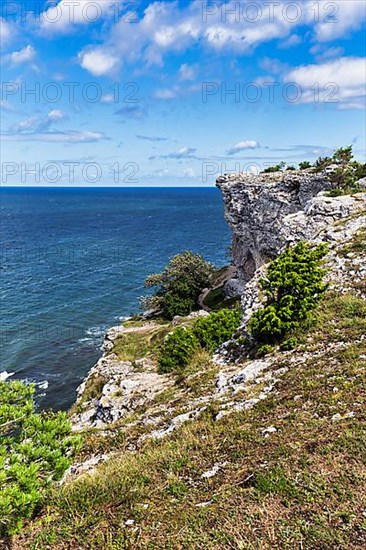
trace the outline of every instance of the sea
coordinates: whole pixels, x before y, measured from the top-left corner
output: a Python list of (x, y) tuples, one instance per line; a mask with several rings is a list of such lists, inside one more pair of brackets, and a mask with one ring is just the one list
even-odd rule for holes
[(215, 188), (3, 188), (0, 192), (1, 222), (1, 251), (0, 284), (1, 296), (0, 379), (19, 379), (34, 383), (37, 389), (37, 406), (41, 409), (67, 410), (75, 400), (77, 387), (101, 354), (100, 348), (106, 330), (134, 313), (139, 312), (139, 298), (149, 292), (143, 287), (147, 274), (159, 272), (173, 255), (188, 249), (201, 254), (219, 267), (229, 263), (230, 231), (225, 221), (221, 193)]

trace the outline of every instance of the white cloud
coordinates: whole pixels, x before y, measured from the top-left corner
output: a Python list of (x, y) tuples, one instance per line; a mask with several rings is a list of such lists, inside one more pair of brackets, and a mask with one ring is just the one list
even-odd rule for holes
[(39, 126), (41, 121), (39, 117), (35, 116), (26, 119), (22, 121), (18, 124), (16, 128), (18, 132), (21, 132), (33, 130)]
[(340, 47), (323, 48), (325, 46), (318, 43), (310, 49), (310, 53), (314, 54), (316, 61), (320, 62), (329, 60), (333, 58), (341, 58), (344, 54), (344, 48)]
[(301, 36), (297, 34), (292, 34), (280, 44), (280, 48), (284, 49), (288, 49), (296, 46), (300, 44), (303, 40)]
[(28, 62), (32, 60), (35, 56), (36, 52), (34, 48), (30, 45), (27, 45), (27, 46), (18, 51), (12, 52), (9, 57), (12, 64), (16, 65)]
[(115, 96), (112, 94), (105, 94), (100, 98), (101, 103), (107, 104), (111, 104), (115, 102)]
[[(286, 74), (284, 78), (286, 82), (295, 82), (301, 89), (301, 96), (300, 101), (304, 103), (313, 103), (314, 101), (339, 103), (343, 108), (360, 108), (365, 107), (366, 85), (366, 58), (354, 57), (345, 57), (334, 60), (321, 64), (315, 64), (297, 67)], [(314, 84), (319, 90), (319, 99), (314, 91)]]
[[(199, 0), (189, 2), (169, 1), (152, 1), (131, 25), (123, 10), (134, 10), (133, 3), (114, 0), (79, 0), (75, 3), (68, 0), (59, 0), (58, 4), (44, 11), (41, 18), (41, 30), (49, 32), (69, 32), (76, 25), (92, 25), (95, 18), (104, 21), (105, 40), (99, 45), (84, 49), (79, 55), (81, 66), (95, 76), (105, 75), (117, 70), (122, 62), (140, 62), (148, 66), (162, 66), (166, 54), (173, 52), (182, 52), (197, 44), (215, 50), (223, 50), (240, 54), (250, 54), (258, 45), (278, 39), (280, 47), (292, 47), (300, 42), (300, 31), (309, 30), (308, 35), (320, 42), (336, 39), (359, 27), (365, 19), (365, 0), (344, 0), (337, 2), (305, 0), (290, 3), (286, 0), (276, 2), (252, 3), (254, 7), (243, 10), (242, 3), (232, 0), (203, 3)], [(185, 64), (181, 68), (180, 80), (192, 80), (194, 76), (189, 66)], [(118, 6), (122, 15), (117, 22), (114, 15)]]
[(183, 81), (187, 81), (195, 80), (195, 79), (197, 75), (197, 67), (188, 65), (189, 64), (182, 64), (179, 69), (179, 79)]
[(260, 147), (260, 145), (257, 141), (253, 140), (248, 140), (244, 141), (241, 141), (236, 144), (229, 149), (228, 148), (227, 154), (229, 155), (233, 155), (239, 152), (246, 150), (251, 150), (256, 149)]
[(112, 71), (116, 66), (118, 62), (118, 58), (115, 56), (106, 52), (99, 48), (79, 53), (79, 58), (81, 67), (87, 70), (95, 76), (100, 76), (105, 75), (112, 72)]
[(65, 0), (60, 0), (57, 5), (52, 5), (42, 12), (40, 16), (40, 29), (42, 33), (51, 34), (65, 34), (73, 31), (75, 25), (89, 25), (108, 18), (112, 18), (116, 13), (116, 9), (119, 7), (118, 0), (79, 0), (75, 1)]
[(185, 146), (177, 150), (167, 154), (166, 155), (154, 156), (149, 157), (149, 160), (160, 159), (177, 159), (175, 160), (190, 159), (195, 158), (196, 148), (193, 148)]
[(5, 141), (39, 141), (44, 142), (67, 143), (87, 143), (100, 141), (101, 139), (105, 139), (104, 134), (98, 132), (88, 131), (67, 131), (63, 132), (36, 132), (20, 134), (1, 134), (1, 138)]
[(4, 111), (13, 112), (15, 111), (15, 109), (13, 105), (7, 100), (2, 100), (4, 99), (0, 100), (0, 108), (4, 110)]
[(174, 89), (160, 89), (155, 91), (154, 96), (156, 99), (160, 99), (167, 100), (175, 99), (177, 96), (178, 89), (172, 88)]
[(144, 135), (138, 134), (140, 135), (136, 135), (136, 139), (137, 137), (138, 139), (152, 142), (156, 142), (167, 141), (168, 139), (167, 137), (155, 136), (150, 136)]
[(194, 148), (187, 147), (183, 147), (168, 155), (169, 158), (173, 158), (178, 159), (191, 157), (196, 151), (196, 149)]
[(264, 70), (270, 73), (278, 74), (282, 73), (286, 70), (288, 66), (284, 63), (281, 61), (277, 59), (268, 57), (264, 57), (260, 62), (260, 67)]
[(57, 72), (53, 75), (53, 79), (58, 82), (60, 82), (66, 79), (66, 78), (65, 74), (64, 74), (60, 72)]
[(0, 40), (2, 47), (6, 46), (10, 43), (14, 33), (14, 29), (12, 25), (11, 24), (0, 17)]
[(45, 115), (40, 115), (32, 116), (18, 123), (14, 128), (15, 132), (20, 134), (28, 132), (34, 132), (32, 133), (48, 131), (52, 124), (60, 121), (64, 119), (65, 117), (64, 113), (59, 109), (55, 109), (50, 111)]
[(315, 16), (314, 7), (320, 12), (319, 22), (315, 26), (315, 37), (317, 41), (323, 42), (332, 41), (346, 35), (351, 31), (358, 30), (362, 25), (366, 19), (366, 8), (364, 0), (343, 0), (336, 2), (330, 2), (327, 0), (321, 0), (314, 6), (313, 0), (308, 0), (309, 6), (313, 5), (313, 17)]
[(101, 51), (128, 62), (142, 61), (148, 66), (154, 65), (162, 67), (164, 57), (167, 53), (184, 51), (198, 43), (215, 50), (226, 50), (241, 53), (249, 53), (259, 44), (275, 39), (284, 39), (293, 33), (294, 28), (304, 23), (307, 16), (307, 10), (301, 20), (292, 23), (284, 18), (282, 10), (286, 4), (285, 0), (277, 4), (272, 21), (269, 8), (263, 10), (262, 16), (255, 24), (249, 19), (241, 16), (237, 19), (233, 16), (228, 15), (224, 17), (224, 13), (228, 14), (230, 10), (237, 10), (240, 3), (233, 0), (227, 3), (216, 2), (214, 13), (206, 17), (203, 12), (202, 1), (195, 0), (190, 3), (181, 4), (177, 1), (168, 2), (156, 1), (151, 3), (144, 11), (137, 23), (128, 26), (122, 18), (110, 28), (105, 42), (97, 48)]
[(64, 118), (64, 114), (61, 110), (57, 109), (53, 109), (55, 110), (51, 110), (48, 114), (48, 117), (50, 121), (62, 120)]

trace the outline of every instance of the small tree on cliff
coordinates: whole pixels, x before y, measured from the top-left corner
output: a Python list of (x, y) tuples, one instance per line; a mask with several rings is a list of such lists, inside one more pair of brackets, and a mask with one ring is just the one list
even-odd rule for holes
[(323, 244), (313, 247), (305, 242), (300, 242), (294, 246), (287, 249), (269, 265), (266, 277), (261, 279), (260, 284), (266, 298), (266, 304), (252, 315), (249, 326), (251, 334), (257, 342), (270, 344), (281, 341), (287, 333), (299, 327), (308, 317), (321, 300), (327, 288), (327, 284), (322, 281), (326, 271), (322, 265), (322, 259), (327, 251), (327, 247)]
[(202, 256), (191, 251), (186, 251), (173, 257), (161, 273), (150, 275), (145, 282), (145, 287), (157, 287), (157, 290), (153, 296), (149, 296), (142, 299), (142, 305), (144, 309), (157, 309), (161, 311), (164, 317), (171, 319), (176, 315), (187, 315), (198, 306), (197, 300), (203, 288), (207, 286), (209, 282), (209, 278), (213, 271), (213, 265), (206, 261)]
[(329, 165), (336, 165), (333, 171), (329, 174), (329, 178), (334, 185), (335, 189), (333, 194), (343, 194), (347, 192), (356, 192), (360, 191), (357, 181), (366, 176), (366, 165), (354, 160), (353, 149), (351, 145), (346, 147), (337, 149), (334, 153), (332, 157), (320, 158), (316, 161), (316, 169), (319, 171), (326, 169)]

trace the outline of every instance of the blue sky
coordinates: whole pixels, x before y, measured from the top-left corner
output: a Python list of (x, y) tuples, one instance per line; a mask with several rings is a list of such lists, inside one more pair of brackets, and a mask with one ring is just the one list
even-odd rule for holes
[(2, 183), (29, 185), (212, 185), (220, 173), (241, 170), (255, 171), (284, 159), (291, 164), (329, 154), (337, 147), (352, 143), (357, 158), (365, 160), (365, 0), (190, 1), (54, 0), (21, 0), (17, 2), (1, 0), (2, 90), (1, 104), (2, 162)]

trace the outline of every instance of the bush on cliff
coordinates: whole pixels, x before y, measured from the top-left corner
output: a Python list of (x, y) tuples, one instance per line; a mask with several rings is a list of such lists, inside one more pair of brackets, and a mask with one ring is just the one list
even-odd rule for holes
[(334, 189), (333, 189), (327, 193), (331, 196), (335, 196), (360, 192), (361, 189), (357, 182), (362, 178), (366, 176), (366, 165), (355, 160), (354, 158), (352, 146), (347, 146), (349, 147), (340, 148), (335, 151), (332, 157), (319, 158), (316, 162), (316, 167), (317, 171), (323, 170), (330, 166), (334, 166), (334, 170), (330, 171), (329, 178), (334, 185)]
[(279, 164), (271, 166), (268, 167), (263, 170), (263, 173), (271, 173), (281, 171), (283, 171), (286, 166), (286, 163), (283, 161), (282, 160)]
[(201, 292), (209, 283), (209, 278), (213, 271), (213, 266), (200, 255), (196, 254), (191, 251), (186, 251), (173, 257), (161, 273), (150, 275), (145, 282), (145, 287), (157, 287), (157, 290), (153, 296), (149, 296), (142, 299), (142, 306), (146, 309), (155, 309), (160, 310), (165, 318), (170, 319), (177, 315), (183, 316), (188, 314), (198, 306), (197, 300)]
[(307, 243), (301, 242), (289, 248), (270, 264), (268, 270), (266, 278), (262, 278), (260, 284), (266, 296), (266, 304), (252, 315), (249, 326), (250, 332), (258, 343), (274, 343), (282, 340), (287, 333), (299, 327), (300, 323), (304, 322), (320, 301), (327, 287), (323, 280), (325, 272), (321, 265), (321, 261), (326, 253), (326, 245), (320, 245), (314, 248)]
[(208, 316), (198, 319), (194, 324), (192, 328), (193, 333), (196, 337), (201, 347), (209, 352), (213, 352), (221, 345), (230, 339), (239, 326), (240, 324), (242, 313), (239, 307), (235, 309), (223, 309)]
[(184, 369), (198, 350), (202, 349), (211, 353), (226, 341), (229, 340), (240, 324), (241, 317), (241, 313), (240, 309), (223, 309), (218, 312), (212, 313), (208, 316), (197, 320), (190, 328), (178, 327), (166, 338), (161, 348), (159, 358), (159, 373), (165, 373), (174, 371), (178, 372)]
[(159, 358), (159, 366), (158, 370), (161, 374), (179, 370), (183, 370), (199, 347), (199, 342), (190, 328), (178, 327), (172, 333), (168, 335), (161, 348)]
[(312, 168), (312, 164), (308, 161), (304, 161), (299, 163), (299, 169), (302, 170), (308, 169)]
[(71, 429), (66, 413), (48, 413), (36, 414), (34, 400), (34, 386), (25, 384), (19, 381), (13, 382), (0, 382), (0, 537), (7, 537), (17, 532), (22, 525), (23, 520), (30, 517), (43, 498), (45, 490), (52, 480), (59, 480), (71, 462), (70, 458), (74, 450), (79, 444), (79, 437), (71, 436)]

